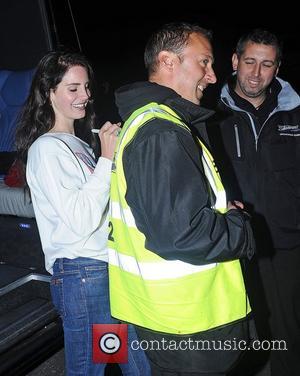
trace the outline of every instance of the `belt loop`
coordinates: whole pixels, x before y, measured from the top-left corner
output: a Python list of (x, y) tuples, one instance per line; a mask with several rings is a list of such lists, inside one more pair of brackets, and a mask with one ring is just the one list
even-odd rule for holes
[(61, 258), (60, 258), (58, 259), (59, 263), (59, 271), (62, 272), (64, 271), (64, 265), (63, 260), (65, 259)]

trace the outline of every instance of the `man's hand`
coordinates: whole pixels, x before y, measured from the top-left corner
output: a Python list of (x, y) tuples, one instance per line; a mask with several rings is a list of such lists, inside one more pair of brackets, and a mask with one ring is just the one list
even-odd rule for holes
[(232, 202), (233, 201), (228, 201), (228, 202), (227, 206), (228, 210), (233, 209), (242, 209), (243, 211), (244, 207), (244, 204), (242, 202), (235, 200)]

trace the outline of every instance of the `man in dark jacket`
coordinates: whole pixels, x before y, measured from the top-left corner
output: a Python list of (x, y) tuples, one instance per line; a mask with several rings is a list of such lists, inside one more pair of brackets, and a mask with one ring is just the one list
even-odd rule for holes
[(122, 320), (136, 324), (139, 336), (150, 360), (153, 375), (223, 375), (234, 366), (249, 342), (249, 305), (244, 286), (239, 259), (252, 257), (254, 250), (253, 237), (247, 215), (237, 207), (240, 203), (229, 203), (227, 208), (226, 195), (208, 149), (204, 122), (212, 113), (199, 106), (205, 87), (217, 81), (212, 67), (213, 56), (209, 32), (197, 26), (183, 23), (166, 25), (151, 37), (146, 47), (145, 62), (149, 72), (149, 82), (140, 82), (120, 88), (116, 93), (116, 101), (121, 117), (125, 121), (117, 148), (112, 176), (111, 203), (112, 207), (110, 241), (110, 286), (112, 315)]
[[(281, 61), (281, 46), (276, 36), (267, 31), (257, 29), (240, 38), (232, 58), (232, 65), (235, 72), (229, 81), (222, 89), (219, 111), (209, 130), (210, 140), (230, 199), (242, 200), (252, 215), (256, 238), (259, 271), (268, 305), (272, 338), (286, 341), (287, 351), (271, 351), (271, 368), (272, 376), (285, 376), (300, 375), (300, 280), (299, 276), (300, 264), (300, 98), (288, 83), (276, 77)], [(249, 289), (254, 291), (254, 300), (259, 292), (255, 286), (258, 282), (254, 277), (254, 270), (249, 268)], [(261, 310), (261, 301), (254, 309)]]

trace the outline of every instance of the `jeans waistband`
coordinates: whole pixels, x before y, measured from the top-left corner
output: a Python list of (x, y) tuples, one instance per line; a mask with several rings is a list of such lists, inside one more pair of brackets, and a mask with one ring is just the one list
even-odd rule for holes
[(91, 258), (82, 257), (79, 257), (74, 259), (62, 258), (57, 258), (53, 266), (53, 271), (56, 272), (61, 272), (67, 269), (71, 269), (75, 270), (78, 269), (78, 271), (81, 267), (90, 266), (105, 266), (108, 264), (104, 261)]

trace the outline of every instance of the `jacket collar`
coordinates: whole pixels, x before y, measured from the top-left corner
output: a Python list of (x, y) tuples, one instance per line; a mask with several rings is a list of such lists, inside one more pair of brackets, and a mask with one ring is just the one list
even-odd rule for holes
[[(279, 111), (289, 111), (294, 109), (300, 105), (300, 97), (291, 86), (289, 83), (277, 77), (275, 79), (275, 83), (279, 85), (280, 87), (278, 94), (278, 102), (277, 106), (272, 113)], [(238, 111), (243, 111), (235, 102), (230, 92), (230, 88), (228, 83), (223, 86), (221, 93), (221, 100), (225, 105), (233, 110)], [(236, 74), (235, 72), (232, 76), (233, 80)]]
[(115, 94), (116, 102), (122, 120), (126, 120), (133, 111), (151, 102), (155, 102), (169, 106), (188, 124), (192, 124), (193, 125), (204, 121), (208, 118), (213, 115), (214, 111), (208, 110), (189, 101), (181, 97), (173, 90), (167, 87), (155, 83), (147, 82), (137, 82), (137, 83), (124, 86), (118, 89)]

